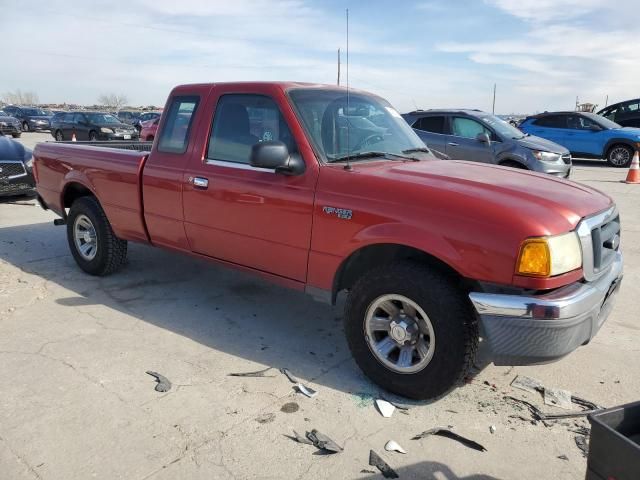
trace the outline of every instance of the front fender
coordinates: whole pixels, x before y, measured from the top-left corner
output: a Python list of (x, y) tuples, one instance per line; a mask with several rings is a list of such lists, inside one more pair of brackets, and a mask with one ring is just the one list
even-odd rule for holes
[(616, 137), (609, 139), (606, 143), (602, 152), (602, 158), (606, 158), (607, 153), (612, 146), (616, 144), (623, 144), (627, 145), (633, 149), (636, 150), (640, 149), (640, 140), (634, 140), (629, 138), (621, 137)]

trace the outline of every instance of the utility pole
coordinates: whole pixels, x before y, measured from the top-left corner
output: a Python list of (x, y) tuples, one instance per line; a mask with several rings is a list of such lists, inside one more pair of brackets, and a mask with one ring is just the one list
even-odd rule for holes
[(338, 55), (337, 74), (337, 85), (340, 86), (340, 82), (341, 66), (341, 52), (339, 47), (338, 50)]
[(607, 93), (604, 107), (606, 107), (608, 104), (608, 95)]
[(496, 85), (494, 82), (493, 95), (493, 101), (492, 110), (492, 114), (495, 114), (495, 108), (496, 90)]

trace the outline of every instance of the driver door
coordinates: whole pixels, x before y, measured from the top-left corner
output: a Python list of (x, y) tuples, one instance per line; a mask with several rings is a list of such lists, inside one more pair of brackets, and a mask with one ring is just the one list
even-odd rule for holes
[(465, 117), (461, 117), (451, 116), (451, 135), (447, 138), (446, 153), (452, 160), (464, 160), (488, 163), (494, 163), (493, 145), (481, 142), (477, 139), (477, 135), (481, 133), (487, 133), (491, 139), (495, 135), (478, 121)]

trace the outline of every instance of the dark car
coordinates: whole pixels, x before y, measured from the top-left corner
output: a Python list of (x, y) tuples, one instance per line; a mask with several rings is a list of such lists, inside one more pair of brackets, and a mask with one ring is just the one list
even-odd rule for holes
[(20, 121), (21, 127), (24, 132), (33, 131), (50, 130), (50, 123), (51, 115), (49, 115), (42, 109), (37, 107), (19, 106), (10, 105), (3, 108), (4, 111), (10, 115), (16, 118)]
[(143, 127), (142, 123), (159, 118), (162, 114), (159, 112), (144, 112), (137, 117), (132, 123), (135, 128), (140, 132)]
[(624, 127), (631, 127), (640, 128), (640, 98), (636, 99), (613, 104), (599, 111), (598, 114)]
[(0, 110), (0, 135), (10, 135), (17, 138), (21, 136), (21, 128), (20, 121), (14, 117), (11, 116), (2, 110)]
[(135, 111), (122, 110), (117, 113), (117, 117), (120, 121), (124, 123), (133, 125), (135, 121), (139, 118), (141, 112)]
[(35, 187), (34, 178), (32, 174), (33, 161), (32, 151), (16, 141), (5, 136), (0, 136), (0, 196), (19, 195), (32, 193)]
[(571, 156), (566, 148), (541, 138), (526, 135), (507, 122), (491, 114), (479, 110), (447, 109), (415, 111), (402, 116), (431, 150), (444, 153), (453, 160), (457, 159), (495, 164), (546, 173), (563, 178), (568, 178), (572, 167)]
[(137, 140), (139, 136), (138, 131), (132, 126), (121, 122), (114, 116), (110, 114), (102, 112), (78, 111), (74, 112), (67, 112), (61, 116), (56, 116), (51, 128), (51, 133), (57, 141), (72, 140), (74, 134), (77, 141), (118, 140)]

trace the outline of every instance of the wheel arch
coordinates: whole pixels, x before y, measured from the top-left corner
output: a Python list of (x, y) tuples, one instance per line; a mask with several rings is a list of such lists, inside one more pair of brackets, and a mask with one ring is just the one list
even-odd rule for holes
[(94, 197), (99, 202), (95, 194), (91, 189), (81, 182), (77, 180), (74, 180), (67, 183), (61, 193), (61, 205), (66, 219), (66, 210), (64, 209), (70, 208), (74, 201), (81, 197), (88, 196)]
[(610, 151), (614, 146), (621, 144), (629, 147), (634, 151), (640, 149), (640, 142), (634, 142), (633, 140), (625, 138), (613, 138), (608, 140), (604, 147), (602, 154), (602, 158), (607, 158)]
[(516, 164), (521, 168), (525, 169), (529, 169), (529, 166), (521, 160), (518, 159), (514, 157), (504, 157), (499, 160), (498, 165), (507, 167), (512, 166), (509, 164)]

